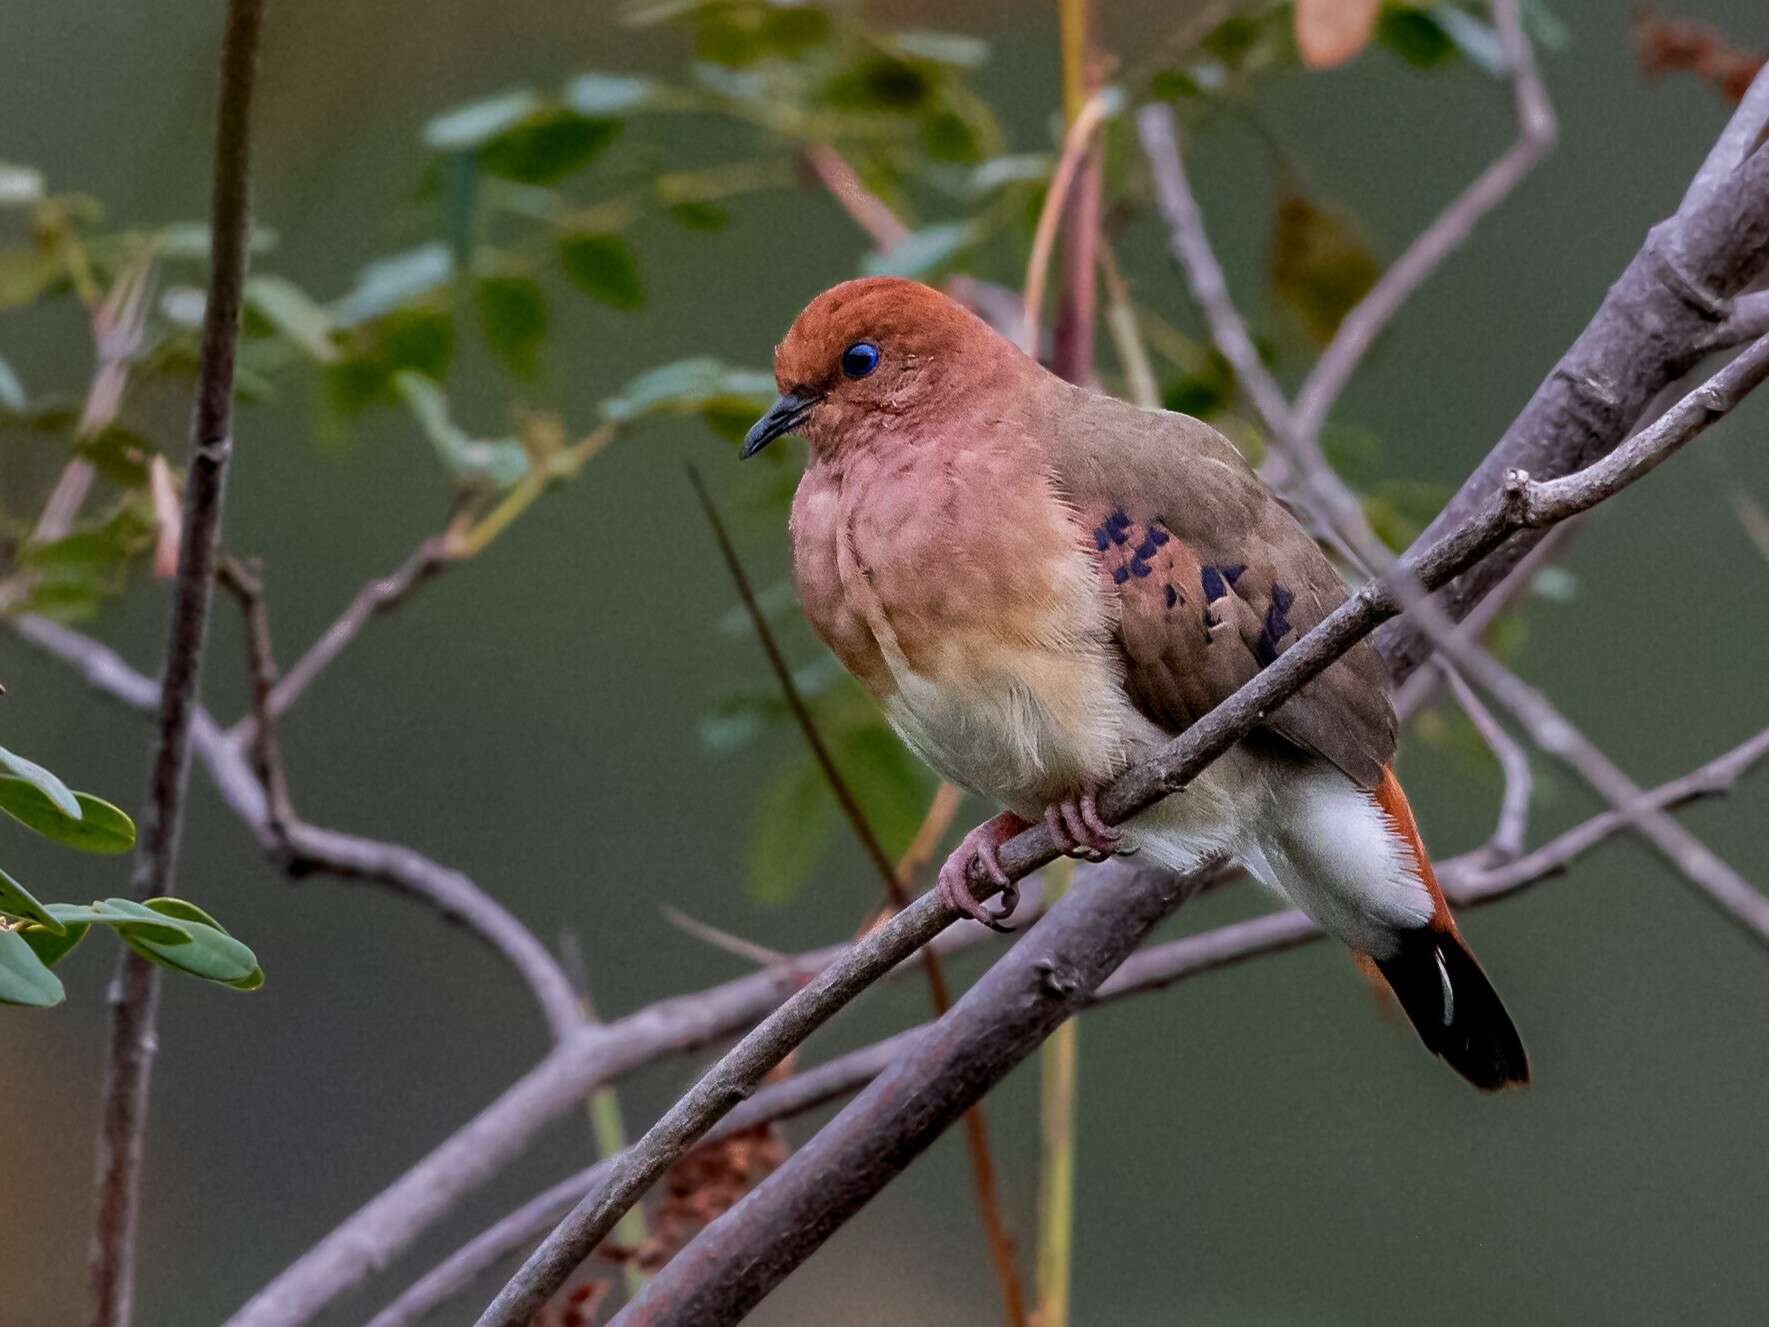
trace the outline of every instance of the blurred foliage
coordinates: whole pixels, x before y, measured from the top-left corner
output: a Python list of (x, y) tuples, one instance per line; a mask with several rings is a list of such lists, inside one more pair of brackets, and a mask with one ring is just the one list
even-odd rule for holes
[[(66, 992), (54, 969), (95, 924), (110, 928), (126, 946), (155, 964), (241, 990), (255, 990), (263, 984), (263, 974), (250, 949), (227, 933), (220, 923), (195, 905), (176, 898), (156, 898), (143, 903), (117, 897), (88, 904), (41, 904), (17, 879), (0, 869), (0, 1003), (44, 1007), (62, 1003)], [(135, 827), (128, 816), (112, 804), (89, 793), (75, 791), (42, 766), (0, 747), (0, 811), (43, 837), (80, 851), (109, 855), (126, 853), (135, 845)]]
[[(647, 236), (660, 226), (684, 226), (717, 245), (742, 197), (817, 186), (831, 152), (906, 230), (888, 249), (857, 252), (856, 273), (896, 273), (936, 282), (958, 271), (1019, 286), (1062, 136), (1054, 117), (1040, 143), (1012, 144), (972, 78), (990, 57), (987, 43), (955, 32), (880, 30), (859, 4), (768, 0), (646, 0), (626, 6), (623, 21), (677, 46), (680, 72), (669, 78), (588, 69), (551, 86), (504, 87), (434, 115), (417, 143), (426, 241), (365, 262), (351, 287), (332, 296), (308, 291), (275, 270), (275, 234), (256, 232), (238, 376), (245, 401), (269, 399), (297, 382), (319, 387), (333, 435), (347, 439), (370, 413), (401, 409), (457, 492), (446, 531), (453, 556), (471, 556), (509, 527), (537, 498), (635, 427), (693, 416), (720, 438), (734, 441), (772, 397), (771, 374), (698, 356), (655, 367), (608, 395), (585, 422), (518, 408), (513, 395), (544, 390), (560, 300), (580, 299), (611, 320), (647, 309)], [(98, 366), (79, 394), (27, 383), (0, 357), (0, 438), (20, 437), (78, 479), (79, 499), (59, 523), (42, 519), (44, 493), (0, 509), (0, 611), (86, 618), (121, 591), (164, 537), (177, 486), (177, 440), (153, 436), (140, 403), (161, 383), (187, 391), (195, 370), (208, 235), (200, 224), (130, 228), (31, 164), (0, 165), (0, 313), (74, 303), (92, 323)], [(1359, 219), (1309, 189), (1258, 108), (1263, 81), (1298, 74), (1310, 14), (1280, 0), (1258, 0), (1200, 29), (1191, 10), (1120, 69), (1117, 100), (1171, 99), (1190, 135), (1250, 122), (1268, 147), (1278, 198), (1266, 240), (1268, 296), (1282, 317), (1252, 329), (1273, 369), (1328, 338), (1381, 272)], [(902, 850), (934, 786), (825, 652), (810, 650), (800, 678), (817, 720), (888, 851)], [(1487, 3), (1384, 0), (1372, 20), (1308, 63), (1385, 57), (1427, 71), (1463, 64), (1492, 77), (1504, 73)], [(833, 798), (796, 742), (760, 795), (747, 869), (756, 898), (788, 898), (840, 832)], [(1211, 420), (1257, 463), (1265, 444), (1220, 357), (1198, 336), (1136, 306), (1123, 323), (1141, 340), (1165, 406)], [(1384, 476), (1369, 438), (1334, 454), (1385, 541), (1404, 544), (1443, 500), (1438, 490)], [(1116, 114), (1102, 128), (1108, 238), (1149, 206), (1130, 115)], [(511, 380), (509, 418), (490, 428), (457, 420), (450, 409), (450, 377), (479, 351)], [(785, 709), (767, 687), (732, 694), (705, 723), (709, 745), (728, 750), (783, 724)], [(748, 506), (781, 520), (796, 477), (785, 448), (745, 473)], [(1551, 47), (1565, 36), (1539, 0), (1525, 3), (1533, 37)], [(683, 144), (717, 143), (720, 160), (689, 164)], [(768, 601), (781, 612), (791, 599), (783, 586)]]

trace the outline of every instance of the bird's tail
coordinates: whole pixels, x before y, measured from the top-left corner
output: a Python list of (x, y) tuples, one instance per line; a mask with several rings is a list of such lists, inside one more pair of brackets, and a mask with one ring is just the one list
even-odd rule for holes
[(1528, 1059), (1519, 1035), (1498, 994), (1463, 941), (1438, 884), (1403, 792), (1389, 769), (1376, 791), (1376, 799), (1392, 829), (1414, 856), (1419, 876), (1432, 894), (1437, 909), (1426, 926), (1399, 932), (1400, 948), (1391, 956), (1373, 961), (1426, 1046), (1472, 1084), (1486, 1092), (1529, 1083)]

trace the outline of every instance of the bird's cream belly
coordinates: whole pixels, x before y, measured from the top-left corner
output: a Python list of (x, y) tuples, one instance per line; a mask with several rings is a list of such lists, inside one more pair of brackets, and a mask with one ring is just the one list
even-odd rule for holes
[(1062, 657), (1028, 648), (1023, 656), (983, 671), (968, 670), (963, 680), (930, 678), (901, 667), (893, 668), (898, 690), (883, 703), (893, 728), (919, 757), (950, 780), (997, 801), (1024, 816), (1035, 817), (1047, 803), (1109, 780), (1126, 765), (1131, 746), (1154, 729), (1130, 705), (1120, 681), (1104, 658), (1070, 654)]

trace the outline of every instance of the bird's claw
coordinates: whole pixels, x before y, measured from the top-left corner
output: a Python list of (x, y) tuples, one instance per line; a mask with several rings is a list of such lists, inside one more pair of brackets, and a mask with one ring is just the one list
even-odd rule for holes
[(1095, 795), (1089, 791), (1047, 805), (1044, 815), (1045, 824), (1064, 855), (1095, 863), (1103, 862), (1118, 851), (1122, 833), (1118, 827), (1106, 824), (1099, 815)]
[[(1011, 933), (1003, 923), (1014, 912), (1019, 900), (1018, 886), (1007, 875), (999, 861), (998, 850), (1002, 843), (1028, 826), (1026, 822), (1008, 812), (970, 830), (940, 869), (934, 890), (943, 903), (963, 915), (999, 933)], [(999, 909), (991, 909), (978, 902), (970, 890), (968, 879), (970, 864), (974, 860), (982, 864), (985, 872), (1000, 888), (1001, 905)]]

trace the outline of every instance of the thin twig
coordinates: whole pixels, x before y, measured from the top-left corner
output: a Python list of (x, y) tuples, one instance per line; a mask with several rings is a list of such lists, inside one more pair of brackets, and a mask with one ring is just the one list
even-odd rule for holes
[(1088, 155), (1096, 132), (1111, 110), (1111, 100), (1103, 94), (1095, 94), (1088, 99), (1067, 129), (1062, 148), (1036, 224), (1024, 285), (1022, 321), (1016, 341), (1027, 353), (1036, 354), (1043, 294), (1060, 221), (1072, 187)]
[(1376, 340), (1402, 306), (1466, 239), (1483, 217), (1508, 197), (1551, 149), (1557, 136), (1556, 118), (1540, 78), (1520, 16), (1519, 0), (1495, 0), (1494, 17), (1501, 47), (1510, 70), (1517, 118), (1517, 139), (1427, 225), (1343, 320), (1295, 397), (1292, 432), (1302, 446), (1318, 453), (1318, 436), (1336, 400)]
[[(1522, 528), (1542, 528), (1592, 508), (1656, 467), (1769, 375), (1769, 337), (1751, 347), (1656, 423), (1583, 472), (1538, 484), (1515, 470), (1478, 515), (1427, 547), (1392, 573), (1361, 588), (1264, 670), (1150, 759), (1120, 774), (1100, 799), (1101, 816), (1117, 824), (1183, 787), (1376, 626), (1402, 611), (1397, 579), (1434, 589), (1477, 562)], [(956, 916), (931, 893), (862, 940), (738, 1043), (616, 1164), (606, 1185), (582, 1201), (528, 1260), (479, 1319), (479, 1327), (519, 1327), (550, 1297), (646, 1188), (739, 1101), (757, 1088), (766, 1073), (854, 996), (936, 934)], [(1047, 826), (1039, 823), (1008, 841), (999, 852), (999, 862), (1010, 881), (1056, 858), (1060, 849)], [(992, 898), (1000, 887), (974, 862), (968, 881), (978, 902)]]
[[(202, 333), (179, 566), (173, 589), (151, 773), (130, 887), (138, 900), (165, 895), (174, 884), (190, 759), (190, 736), (212, 595), (225, 478), (231, 449), (234, 367), (248, 254), (250, 117), (262, 16), (262, 0), (229, 0), (221, 60), (210, 222), (210, 274)], [(140, 1177), (152, 1061), (157, 1045), (159, 969), (125, 949), (113, 987), (97, 1163), (97, 1209), (88, 1260), (87, 1327), (127, 1327), (132, 1317)]]
[[(882, 880), (892, 904), (900, 912), (911, 902), (902, 875), (889, 859), (819, 733), (745, 573), (738, 554), (696, 467), (688, 466), (688, 474), (730, 574), (790, 710), (853, 831)], [(1008, 1327), (1023, 1327), (1025, 1319), (1024, 1296), (1019, 1284), (1012, 1246), (1001, 1211), (985, 1118), (980, 1106), (966, 1114), (965, 1130), (974, 1188), (990, 1254), (1002, 1291)], [(924, 948), (921, 956), (936, 1017), (944, 1015), (951, 1006), (951, 996), (936, 952)]]
[[(272, 837), (267, 829), (268, 802), (243, 750), (199, 706), (193, 724), (192, 741), (214, 784), (236, 817), (249, 828), (278, 867), (297, 879), (318, 872), (377, 883), (422, 903), (448, 921), (460, 925), (504, 959), (529, 988), (555, 1038), (569, 1034), (581, 1020), (574, 987), (543, 944), (505, 908), (462, 873), (401, 844), (376, 840), (293, 821), (283, 842)], [(9, 623), (25, 641), (77, 668), (87, 681), (106, 694), (138, 710), (151, 710), (157, 702), (158, 686), (107, 647), (63, 625), (27, 615)]]
[(246, 626), (246, 637), (252, 689), (252, 714), (256, 720), (249, 752), (253, 770), (265, 795), (265, 828), (286, 856), (289, 852), (289, 830), (297, 822), (281, 757), (274, 716), (270, 713), (269, 700), (278, 679), (269, 618), (261, 576), (231, 556), (223, 557), (218, 568), (218, 581), (238, 599)]
[(867, 188), (858, 173), (839, 151), (826, 143), (813, 143), (804, 149), (803, 158), (826, 190), (855, 224), (871, 238), (878, 251), (887, 253), (909, 234), (909, 229), (883, 201)]
[(1533, 782), (1528, 756), (1522, 747), (1497, 720), (1453, 667), (1440, 661), (1438, 666), (1463, 710), (1500, 766), (1503, 782), (1501, 805), (1494, 829), (1486, 848), (1489, 855), (1500, 861), (1514, 860), (1523, 853), (1526, 839)]
[[(348, 606), (284, 674), (268, 696), (264, 710), (274, 718), (281, 717), (374, 616), (392, 611), (418, 588), (455, 561), (446, 534), (426, 537), (394, 572), (366, 583)], [(250, 715), (240, 720), (227, 734), (230, 740), (243, 744), (251, 742), (255, 720)]]
[[(1496, 698), (1527, 727), (1533, 742), (1561, 762), (1619, 810), (1629, 812), (1633, 829), (1703, 896), (1760, 943), (1769, 946), (1769, 897), (1757, 891), (1686, 828), (1648, 803), (1641, 789), (1549, 702), (1546, 696), (1474, 645), (1458, 638), (1434, 605), (1424, 601), (1408, 610), (1418, 614), (1437, 614), (1439, 621), (1426, 627), (1441, 656), (1447, 658), (1474, 683)], [(1768, 340), (1757, 343), (1758, 348), (1769, 347)]]

